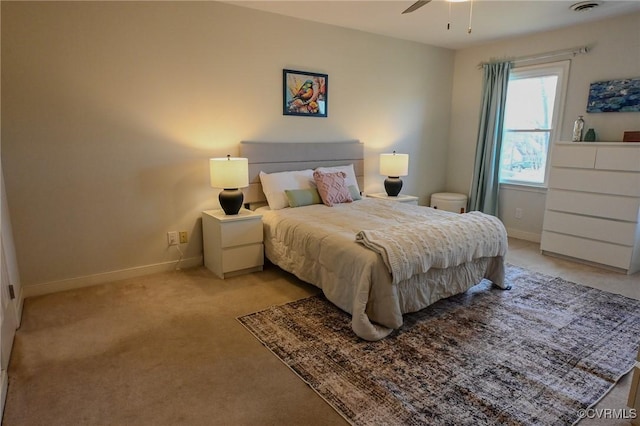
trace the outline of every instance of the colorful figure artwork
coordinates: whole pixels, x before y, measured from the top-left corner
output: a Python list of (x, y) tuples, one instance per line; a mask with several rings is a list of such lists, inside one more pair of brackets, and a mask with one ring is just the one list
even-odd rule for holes
[(321, 117), (327, 117), (328, 76), (323, 74), (283, 69), (283, 115), (291, 115)]

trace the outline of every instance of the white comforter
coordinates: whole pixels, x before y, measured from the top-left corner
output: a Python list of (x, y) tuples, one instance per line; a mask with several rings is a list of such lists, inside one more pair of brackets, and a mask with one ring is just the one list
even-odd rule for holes
[(352, 314), (352, 328), (357, 335), (368, 340), (379, 340), (403, 324), (402, 314), (419, 310), (440, 299), (465, 291), (485, 277), (493, 281), (496, 285), (503, 286), (504, 272), (503, 256), (506, 249), (506, 231), (499, 225), (499, 239), (503, 239), (505, 243), (498, 255), (481, 256), (444, 269), (433, 267), (425, 272), (416, 273), (409, 277), (395, 280), (379, 254), (356, 242), (356, 234), (362, 231), (384, 230), (393, 227), (418, 227), (423, 223), (434, 222), (445, 223), (458, 220), (464, 216), (429, 208), (371, 199), (364, 199), (351, 203), (330, 206), (318, 205), (262, 212), (265, 229), (265, 252), (269, 260), (302, 279), (321, 288), (328, 299), (342, 309)]

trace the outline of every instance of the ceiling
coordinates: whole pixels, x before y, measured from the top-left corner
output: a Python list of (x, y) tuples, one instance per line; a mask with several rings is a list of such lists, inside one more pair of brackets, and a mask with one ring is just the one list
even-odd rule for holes
[[(412, 13), (402, 14), (415, 1), (341, 0), (326, 1), (314, 0), (290, 0), (284, 1), (262, 0), (247, 1), (241, 0), (226, 1), (235, 5), (317, 22), (349, 28), (452, 49), (459, 49), (515, 36), (550, 30), (640, 11), (640, 0), (607, 1), (593, 0), (588, 3), (600, 3), (598, 7), (578, 12), (571, 10), (571, 6), (580, 0), (540, 0), (536, 1), (516, 0), (473, 0), (472, 19), (472, 32), (468, 33), (469, 18), (471, 2), (451, 3), (444, 0), (434, 0)], [(449, 7), (451, 7), (451, 29), (447, 30), (449, 19)]]

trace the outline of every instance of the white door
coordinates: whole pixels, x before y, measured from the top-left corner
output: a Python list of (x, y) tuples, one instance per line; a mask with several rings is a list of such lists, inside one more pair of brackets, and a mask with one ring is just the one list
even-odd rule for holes
[(1, 232), (0, 235), (0, 368), (1, 382), (0, 418), (1, 420), (7, 393), (8, 379), (8, 366), (16, 328), (17, 324), (14, 304), (11, 299), (11, 294), (9, 288), (9, 278)]

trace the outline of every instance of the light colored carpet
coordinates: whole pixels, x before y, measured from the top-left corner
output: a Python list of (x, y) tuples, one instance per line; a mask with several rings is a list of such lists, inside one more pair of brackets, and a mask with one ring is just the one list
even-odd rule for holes
[(597, 402), (634, 365), (640, 344), (640, 301), (508, 265), (505, 280), (513, 289), (509, 291), (498, 290), (485, 280), (465, 293), (442, 300), (419, 312), (406, 315), (404, 325), (382, 341), (370, 342), (358, 338), (351, 329), (351, 317), (320, 296), (315, 296), (240, 317), (239, 321), (277, 356), (353, 424), (365, 426), (389, 425), (571, 425), (581, 418), (580, 414)]
[[(221, 280), (203, 268), (160, 274), (28, 299), (25, 304), (22, 326), (17, 332), (9, 372), (9, 387), (3, 425), (176, 425), (180, 424), (199, 425), (339, 425), (347, 422), (238, 323), (236, 317), (316, 294), (318, 290), (271, 266), (263, 272)], [(640, 299), (640, 275), (626, 276), (540, 255), (538, 245), (511, 239), (508, 262), (534, 270)], [(624, 408), (631, 378), (627, 376), (597, 406), (604, 408)], [(600, 424), (591, 419), (579, 425)], [(625, 421), (601, 423), (623, 425)]]

